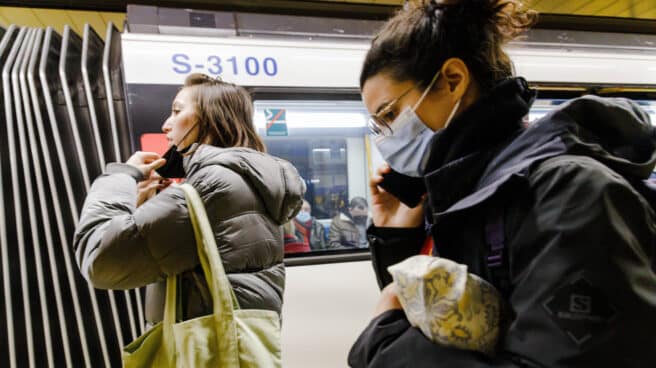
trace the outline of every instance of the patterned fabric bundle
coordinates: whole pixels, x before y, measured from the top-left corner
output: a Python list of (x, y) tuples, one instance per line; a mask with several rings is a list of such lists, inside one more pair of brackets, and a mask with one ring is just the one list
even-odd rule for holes
[(433, 342), (462, 349), (474, 350), (489, 354), (493, 354), (498, 340), (502, 299), (500, 295), (494, 287), (484, 280), (467, 272), (467, 267), (444, 258), (416, 255), (388, 268), (397, 286), (398, 297), (410, 323), (421, 330), (423, 334)]

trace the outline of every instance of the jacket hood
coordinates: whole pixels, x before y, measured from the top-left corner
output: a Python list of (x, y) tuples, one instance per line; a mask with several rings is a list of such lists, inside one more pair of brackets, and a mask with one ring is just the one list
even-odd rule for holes
[(571, 153), (589, 156), (601, 162), (622, 175), (644, 179), (648, 178), (652, 172), (656, 163), (656, 132), (647, 113), (631, 100), (622, 98), (603, 98), (590, 95), (570, 101), (553, 113), (552, 120), (556, 123), (564, 123), (567, 127), (569, 134), (562, 136)]
[(184, 158), (184, 167), (188, 177), (204, 167), (218, 165), (225, 167), (239, 174), (257, 191), (261, 198), (267, 211), (276, 222), (282, 224), (292, 219), (299, 211), (302, 205), (302, 199), (307, 187), (296, 169), (291, 163), (274, 156), (247, 148), (222, 148), (201, 144), (194, 144), (190, 150), (190, 154)]
[(518, 172), (536, 162), (560, 154), (588, 156), (602, 163), (621, 175), (638, 180), (648, 179), (656, 164), (656, 131), (650, 122), (649, 116), (632, 100), (621, 98), (604, 98), (590, 95), (571, 100), (551, 112), (529, 126), (495, 157), (488, 167), (479, 186), (484, 186), (496, 181), (512, 172)]

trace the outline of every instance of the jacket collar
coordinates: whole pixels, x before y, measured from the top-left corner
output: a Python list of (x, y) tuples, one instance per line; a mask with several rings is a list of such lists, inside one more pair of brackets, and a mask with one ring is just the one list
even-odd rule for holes
[(201, 143), (192, 143), (184, 152), (182, 155), (183, 157), (183, 168), (187, 176), (188, 176), (190, 169), (191, 162), (195, 152), (201, 147)]
[(429, 193), (429, 202), (434, 213), (443, 212), (475, 190), (487, 166), (496, 154), (523, 130), (523, 117), (527, 115), (536, 93), (530, 89), (523, 78), (511, 78), (502, 82), (455, 118), (447, 128), (436, 133), (430, 143), (427, 163), (424, 176)]

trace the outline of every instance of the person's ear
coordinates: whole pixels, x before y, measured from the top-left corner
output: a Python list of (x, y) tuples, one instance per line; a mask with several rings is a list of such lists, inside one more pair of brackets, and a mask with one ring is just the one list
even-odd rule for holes
[(441, 71), (441, 73), (447, 85), (447, 92), (451, 95), (454, 100), (459, 100), (466, 92), (470, 82), (471, 78), (469, 70), (466, 64), (460, 58), (450, 58), (444, 62)]

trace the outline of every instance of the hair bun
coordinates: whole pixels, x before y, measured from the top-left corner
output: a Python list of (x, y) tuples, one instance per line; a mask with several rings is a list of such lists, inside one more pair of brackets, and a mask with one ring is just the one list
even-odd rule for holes
[(459, 58), (466, 64), (482, 92), (489, 90), (500, 81), (513, 75), (512, 62), (503, 49), (505, 43), (528, 29), (535, 19), (537, 13), (526, 9), (521, 0), (408, 0), (374, 37), (371, 48), (368, 52), (360, 76), (360, 86), (363, 87), (366, 81), (382, 71), (398, 81), (412, 80), (426, 87), (440, 64), (451, 58)]
[(522, 0), (424, 0), (424, 9), (428, 16), (439, 18), (443, 16), (450, 22), (456, 23), (465, 22), (475, 22), (479, 24), (495, 24), (495, 30), (505, 42), (515, 38), (533, 25), (537, 19), (537, 12), (528, 9)]
[(445, 8), (449, 6), (445, 1), (437, 0), (429, 0), (427, 4), (425, 5), (424, 9), (426, 13), (429, 17), (439, 17), (439, 15)]

